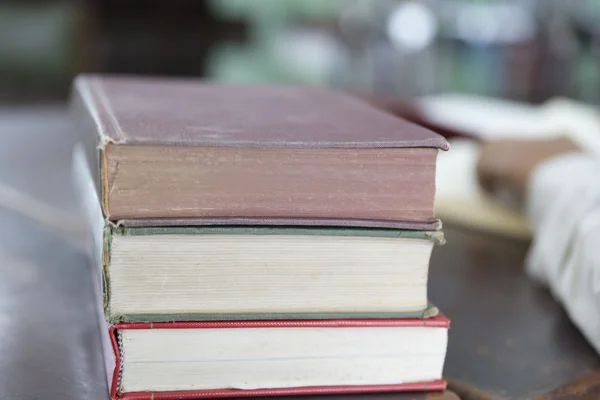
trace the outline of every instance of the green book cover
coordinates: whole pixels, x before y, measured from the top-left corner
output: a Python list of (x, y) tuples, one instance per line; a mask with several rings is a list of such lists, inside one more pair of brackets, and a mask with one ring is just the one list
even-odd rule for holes
[(438, 314), (437, 308), (429, 303), (425, 309), (412, 312), (351, 312), (299, 313), (225, 313), (143, 314), (112, 315), (110, 308), (110, 275), (111, 245), (114, 235), (131, 236), (156, 235), (267, 235), (293, 235), (373, 237), (430, 240), (436, 244), (444, 244), (445, 240), (442, 231), (418, 231), (387, 229), (358, 228), (314, 227), (278, 227), (256, 226), (197, 226), (175, 227), (139, 227), (131, 228), (106, 224), (104, 232), (104, 241), (102, 271), (102, 284), (103, 300), (106, 320), (112, 324), (119, 322), (160, 322), (175, 321), (258, 320), (320, 319), (360, 319), (375, 318), (379, 319), (396, 318), (431, 318)]

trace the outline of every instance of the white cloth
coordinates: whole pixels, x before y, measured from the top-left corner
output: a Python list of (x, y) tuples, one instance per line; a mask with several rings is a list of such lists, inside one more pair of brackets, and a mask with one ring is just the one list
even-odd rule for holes
[(540, 165), (532, 175), (529, 188), (527, 209), (534, 235), (534, 240), (527, 261), (527, 270), (531, 276), (549, 287), (553, 294), (563, 305), (571, 319), (600, 354), (600, 241), (596, 236), (600, 231), (600, 158), (584, 154), (567, 154), (547, 161)]

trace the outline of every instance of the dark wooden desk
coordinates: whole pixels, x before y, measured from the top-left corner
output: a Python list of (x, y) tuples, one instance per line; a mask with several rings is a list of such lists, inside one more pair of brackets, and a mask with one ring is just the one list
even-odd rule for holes
[[(583, 378), (585, 390), (574, 390), (582, 395), (598, 386), (597, 398), (600, 398), (600, 376), (593, 378), (585, 375), (600, 369), (600, 358), (571, 323), (563, 310), (546, 289), (537, 286), (526, 277), (523, 267), (527, 244), (446, 227), (447, 245), (435, 249), (432, 259), (429, 290), (430, 297), (452, 321), (445, 372), (451, 386), (463, 399), (512, 398), (533, 398), (549, 393)], [(580, 398), (576, 397), (560, 397), (553, 398)]]
[[(453, 388), (466, 399), (500, 396), (519, 398), (535, 397), (559, 390), (542, 400), (572, 399), (587, 400), (600, 399), (600, 374), (592, 373), (600, 369), (600, 359), (570, 323), (561, 308), (544, 289), (538, 288), (524, 277), (522, 268), (526, 245), (450, 228), (446, 229), (448, 244), (435, 250), (432, 261), (430, 296), (453, 321), (445, 372)], [(0, 208), (0, 399), (108, 399), (98, 328), (92, 294), (93, 288), (87, 259), (54, 234), (30, 221)], [(73, 194), (70, 185), (70, 147), (74, 139), (69, 133), (63, 115), (56, 110), (30, 112), (9, 110), (0, 113), (0, 132), (4, 141), (0, 151), (0, 182), (7, 183), (65, 211), (74, 210)], [(401, 400), (419, 398), (418, 395), (379, 395), (372, 398)], [(430, 396), (430, 400), (451, 400), (454, 396)], [(341, 396), (347, 399), (362, 399), (369, 396)], [(589, 371), (592, 375), (580, 380)]]

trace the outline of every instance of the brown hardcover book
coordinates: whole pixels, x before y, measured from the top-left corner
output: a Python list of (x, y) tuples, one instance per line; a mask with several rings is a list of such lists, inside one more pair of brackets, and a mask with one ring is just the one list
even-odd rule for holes
[(100, 168), (99, 184), (104, 212), (109, 220), (171, 219), (180, 224), (226, 223), (237, 224), (299, 224), (344, 225), (428, 229), (437, 228), (434, 213), (435, 172), (438, 149), (448, 149), (447, 140), (433, 132), (390, 115), (354, 98), (317, 88), (300, 86), (230, 85), (191, 80), (102, 76), (80, 76), (75, 81), (72, 99), (72, 107), (80, 127), (90, 140), (89, 147)]

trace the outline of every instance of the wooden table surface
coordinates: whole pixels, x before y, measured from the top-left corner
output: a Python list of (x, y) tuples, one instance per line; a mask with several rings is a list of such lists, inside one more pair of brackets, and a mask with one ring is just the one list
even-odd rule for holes
[[(538, 287), (525, 278), (522, 267), (526, 245), (476, 233), (446, 227), (447, 245), (435, 249), (432, 260), (429, 296), (452, 320), (445, 374), (452, 388), (464, 399), (513, 398), (567, 399), (599, 399), (600, 393), (600, 359), (569, 321), (562, 309), (545, 289)], [(108, 399), (94, 302), (90, 266), (86, 257), (50, 230), (0, 207), (0, 399)], [(0, 133), (4, 141), (0, 151), (0, 182), (10, 184), (63, 211), (75, 213), (69, 170), (70, 148), (75, 138), (69, 133), (62, 112), (38, 110), (0, 112)], [(405, 400), (419, 396), (383, 395), (371, 398)], [(454, 399), (450, 393), (438, 399)]]
[(575, 392), (582, 394), (600, 386), (600, 378), (593, 373), (600, 370), (600, 358), (569, 320), (562, 308), (545, 288), (538, 286), (526, 277), (523, 266), (527, 248), (527, 244), (454, 228), (447, 226), (445, 230), (448, 243), (435, 249), (431, 264), (429, 296), (452, 321), (445, 372), (451, 388), (464, 399), (511, 398), (536, 398), (583, 379), (586, 390), (570, 391), (567, 397), (564, 390), (548, 398), (577, 398)]

